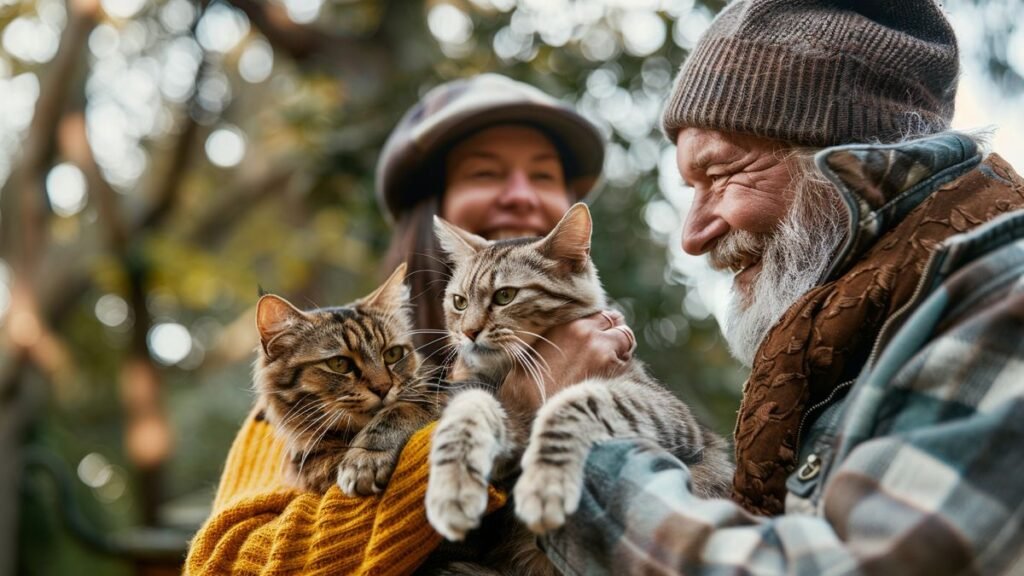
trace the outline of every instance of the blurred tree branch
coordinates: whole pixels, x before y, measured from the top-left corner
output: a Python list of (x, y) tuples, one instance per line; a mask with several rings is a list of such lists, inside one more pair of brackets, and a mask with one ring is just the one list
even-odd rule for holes
[[(369, 37), (356, 37), (329, 32), (316, 26), (294, 23), (282, 6), (261, 0), (227, 0), (230, 4), (242, 11), (275, 49), (290, 56), (299, 65), (306, 68), (316, 68), (331, 72), (333, 76), (344, 79), (348, 83), (359, 84), (360, 92), (371, 98), (382, 90), (381, 72), (392, 70), (394, 55), (383, 39), (380, 27)], [(389, 10), (385, 10), (381, 17), (381, 23), (386, 22)]]
[(9, 361), (12, 369), (3, 374), (0, 383), (0, 421), (18, 424), (3, 427), (0, 442), (0, 457), (16, 476), (0, 485), (0, 558), (16, 559), (18, 505), (21, 437), (23, 424), (31, 420), (31, 408), (28, 404), (27, 373), (32, 365), (39, 366), (54, 384), (60, 384), (69, 372), (70, 356), (61, 340), (51, 329), (36, 297), (39, 280), (38, 267), (47, 246), (47, 212), (44, 205), (46, 175), (56, 146), (57, 128), (73, 82), (77, 65), (81, 61), (89, 34), (95, 25), (98, 5), (90, 0), (79, 0), (69, 3), (69, 21), (63, 32), (57, 52), (41, 83), (34, 115), (24, 143), (21, 161), (9, 181), (3, 196), (18, 204), (17, 217), (4, 219), (11, 229), (8, 239), (12, 245), (14, 279), (11, 289), (11, 314), (6, 323), (7, 339), (14, 347)]

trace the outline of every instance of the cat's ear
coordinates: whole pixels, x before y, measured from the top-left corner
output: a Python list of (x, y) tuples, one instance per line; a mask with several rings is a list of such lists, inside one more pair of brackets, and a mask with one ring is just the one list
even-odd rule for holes
[(407, 263), (401, 263), (387, 280), (372, 293), (361, 300), (363, 305), (386, 311), (394, 311), (409, 303), (410, 290), (404, 282), (407, 270)]
[(461, 260), (471, 256), (487, 246), (488, 240), (464, 230), (435, 215), (434, 220), (434, 230), (443, 250), (454, 260)]
[(299, 310), (286, 300), (273, 294), (268, 294), (261, 297), (257, 304), (256, 323), (260, 338), (262, 348), (267, 357), (271, 357), (271, 345), (275, 339), (285, 333), (293, 327), (308, 320), (306, 314)]
[(581, 271), (589, 260), (591, 244), (592, 220), (588, 207), (582, 203), (577, 203), (569, 209), (551, 232), (537, 244), (538, 250), (546, 257), (557, 261), (569, 263), (574, 271)]

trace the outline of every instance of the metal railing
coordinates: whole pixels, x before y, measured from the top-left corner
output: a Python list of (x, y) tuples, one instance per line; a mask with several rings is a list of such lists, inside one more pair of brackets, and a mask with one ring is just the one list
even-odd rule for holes
[(40, 490), (39, 484), (31, 481), (34, 477), (43, 476), (50, 479), (56, 491), (57, 501), (57, 516), (73, 538), (87, 548), (97, 553), (142, 565), (171, 567), (182, 565), (193, 533), (171, 527), (135, 527), (107, 533), (99, 529), (83, 514), (76, 501), (74, 493), (75, 480), (66, 463), (51, 451), (45, 448), (35, 446), (26, 448), (23, 457), (24, 468), (23, 485), (30, 490)]

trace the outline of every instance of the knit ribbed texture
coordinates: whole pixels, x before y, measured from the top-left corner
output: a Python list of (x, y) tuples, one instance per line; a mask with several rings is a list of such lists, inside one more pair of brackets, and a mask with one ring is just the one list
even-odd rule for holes
[(959, 64), (956, 40), (948, 21), (933, 0), (738, 0), (728, 5), (707, 30), (681, 69), (663, 117), (663, 129), (673, 143), (684, 126), (757, 135), (806, 146), (826, 146), (871, 141), (892, 142), (906, 136), (932, 133), (947, 129), (953, 114)]
[[(392, 480), (384, 494), (368, 498), (348, 498), (335, 486), (324, 495), (305, 493), (289, 487), (283, 479), (281, 466), (284, 448), (268, 423), (249, 417), (231, 448), (214, 503), (212, 515), (193, 539), (186, 564), (185, 575), (248, 574), (315, 574), (390, 575), (408, 574), (415, 570), (441, 542), (441, 538), (427, 522), (424, 505), (429, 466), (428, 459), (433, 424), (417, 432), (404, 449)], [(491, 487), (489, 511), (504, 506), (506, 497)]]

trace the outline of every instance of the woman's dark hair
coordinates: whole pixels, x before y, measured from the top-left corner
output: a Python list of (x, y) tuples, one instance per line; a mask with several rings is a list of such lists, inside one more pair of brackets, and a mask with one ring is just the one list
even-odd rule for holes
[(432, 332), (446, 330), (442, 304), (446, 282), (450, 275), (450, 270), (445, 257), (434, 234), (433, 217), (440, 214), (441, 194), (435, 194), (421, 200), (411, 209), (403, 213), (396, 223), (391, 243), (383, 263), (384, 271), (390, 272), (402, 262), (408, 264), (407, 281), (411, 290), (414, 326), (417, 331), (427, 330), (431, 332), (418, 332), (413, 339), (424, 359), (429, 358), (428, 362), (437, 365), (447, 365), (447, 354), (440, 351), (448, 339), (444, 334)]

